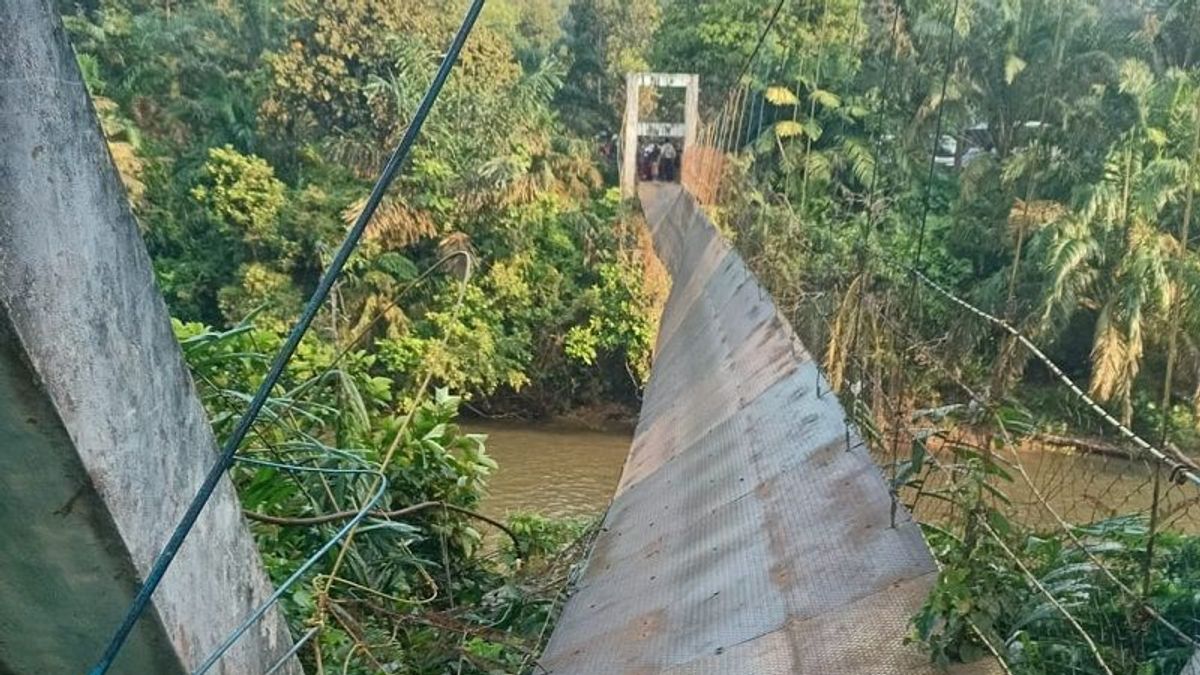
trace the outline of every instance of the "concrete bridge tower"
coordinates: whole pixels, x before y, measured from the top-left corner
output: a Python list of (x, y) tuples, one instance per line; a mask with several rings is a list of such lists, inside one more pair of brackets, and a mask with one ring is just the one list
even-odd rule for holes
[[(214, 439), (178, 347), (145, 250), (54, 3), (50, 0), (0, 0), (0, 233), (0, 540), (0, 674), (84, 673), (98, 658), (146, 573), (216, 456)], [(271, 590), (230, 482), (222, 482), (111, 672), (164, 675), (190, 672)], [(212, 673), (261, 673), (291, 646), (282, 617), (272, 612), (235, 646)]]
[[(698, 127), (699, 75), (692, 74), (638, 73), (628, 73), (626, 77), (626, 103), (622, 133), (622, 149), (620, 179), (622, 198), (629, 199), (636, 198), (638, 141), (639, 137), (651, 136), (681, 139), (683, 156), (687, 155), (687, 150), (695, 145)], [(684, 123), (644, 122), (640, 121), (640, 93), (642, 88), (685, 88)]]

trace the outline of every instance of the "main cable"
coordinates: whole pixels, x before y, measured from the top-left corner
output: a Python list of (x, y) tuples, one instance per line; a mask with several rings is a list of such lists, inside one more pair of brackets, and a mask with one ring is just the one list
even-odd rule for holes
[[(961, 0), (955, 0), (950, 15), (944, 66), (927, 176), (923, 191), (918, 238), (911, 266), (913, 270), (920, 269), (931, 201), (932, 187), (935, 176), (937, 154), (940, 147), (946, 103), (945, 98), (956, 55), (956, 27)], [(903, 412), (899, 400), (903, 386), (903, 373), (897, 362), (890, 373), (893, 390), (892, 395), (897, 398), (893, 406), (895, 413), (892, 424), (891, 463), (894, 481), (898, 465)], [(910, 282), (906, 304), (906, 314), (911, 316), (916, 302), (917, 281), (915, 272)], [(892, 502), (892, 525), (894, 528), (898, 502), (894, 484), (890, 491)], [(920, 333), (920, 322), (918, 317), (916, 332)]]
[(212, 466), (184, 515), (155, 561), (147, 577), (97, 664), (89, 671), (90, 675), (106, 675), (140, 617), (144, 614), (154, 593), (224, 474), (233, 463), (238, 449), (253, 425), (290, 360), (328, 296), (350, 256), (356, 248), (388, 188), (411, 151), (482, 10), (485, 0), (473, 0), (453, 40), (403, 136), (377, 180), (359, 217), (346, 236), (307, 304), (299, 320), (278, 352), (266, 377), (223, 448), (220, 457)]
[(882, 161), (882, 129), (886, 116), (886, 94), (890, 89), (892, 75), (899, 56), (898, 41), (898, 31), (901, 12), (900, 6), (897, 2), (894, 12), (889, 33), (892, 44), (884, 71), (880, 91), (881, 95), (875, 121), (876, 128), (872, 130), (873, 161), (871, 175), (865, 207), (865, 221), (860, 233), (858, 310), (855, 315), (853, 352), (857, 352), (862, 305), (865, 299), (866, 283), (866, 274), (869, 263), (871, 236), (874, 232), (876, 211), (875, 201), (878, 187), (880, 165)]
[[(731, 128), (733, 122), (727, 113), (731, 107), (736, 107), (734, 96), (740, 93), (739, 88), (742, 80), (746, 75), (757, 58), (767, 38), (773, 30), (788, 0), (778, 0), (766, 24), (760, 32), (754, 47), (739, 69), (738, 75), (734, 78), (720, 100), (724, 101), (722, 109), (714, 124), (713, 148), (719, 152), (723, 146), (726, 128)], [(708, 170), (704, 172), (703, 183), (708, 186), (721, 181), (721, 168), (713, 169), (712, 162), (707, 162)], [(713, 186), (710, 197), (715, 201), (718, 188)], [(714, 169), (718, 174), (713, 176)]]
[[(227, 651), (263, 616), (329, 551), (362, 521), (369, 516), (387, 492), (388, 482), (382, 471), (371, 468), (359, 469), (341, 469), (317, 468), (252, 459), (243, 457), (238, 460), (243, 463), (289, 471), (313, 472), (328, 475), (371, 475), (377, 478), (375, 487), (359, 509), (353, 512), (350, 521), (345, 524), (314, 553), (309, 556), (286, 580), (277, 587), (269, 598), (257, 606), (204, 660), (191, 675), (204, 675), (210, 671)], [(289, 650), (284, 659), (295, 652)]]
[(742, 66), (730, 89), (736, 88), (736, 83), (742, 80), (757, 57), (766, 39), (774, 28), (777, 20), (786, 4), (787, 0), (779, 0), (774, 9), (773, 12), (766, 25), (761, 32), (754, 48)]

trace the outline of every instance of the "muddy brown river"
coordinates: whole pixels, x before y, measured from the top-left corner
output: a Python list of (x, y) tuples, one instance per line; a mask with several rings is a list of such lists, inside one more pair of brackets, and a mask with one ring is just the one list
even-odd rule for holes
[[(489, 482), (490, 490), (481, 507), (489, 515), (502, 518), (512, 512), (531, 512), (550, 517), (595, 516), (605, 509), (616, 487), (632, 438), (632, 430), (596, 431), (572, 422), (485, 421), (473, 420), (463, 425), (469, 432), (488, 434), (487, 449), (500, 466)], [(1032, 483), (1059, 516), (1073, 523), (1085, 523), (1123, 513), (1148, 512), (1152, 496), (1151, 474), (1142, 463), (1090, 455), (1073, 454), (1045, 448), (1024, 448), (1020, 457)], [(1191, 485), (1164, 487), (1162, 498), (1163, 518), (1170, 529), (1200, 530), (1200, 490)], [(1028, 525), (1053, 530), (1057, 523), (1010, 463), (1015, 482), (1000, 487), (1014, 502), (1008, 510)], [(919, 509), (921, 516), (937, 518), (926, 503)]]
[(483, 502), (483, 512), (501, 518), (511, 512), (531, 512), (550, 517), (592, 516), (600, 514), (606, 507), (616, 487), (632, 438), (632, 431), (597, 431), (569, 422), (530, 423), (532, 422), (474, 421), (463, 424), (469, 432), (488, 434), (487, 452), (500, 466), (489, 482), (489, 493)]

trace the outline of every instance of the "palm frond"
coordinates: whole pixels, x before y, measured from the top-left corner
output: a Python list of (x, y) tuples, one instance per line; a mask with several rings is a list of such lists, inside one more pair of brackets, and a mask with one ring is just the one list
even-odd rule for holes
[[(364, 236), (369, 240), (377, 241), (387, 249), (397, 249), (404, 248), (437, 234), (437, 228), (432, 216), (428, 212), (410, 207), (398, 198), (385, 198), (376, 211), (367, 228)], [(366, 204), (367, 198), (363, 197), (352, 204), (343, 211), (342, 218), (348, 226), (356, 221)]]
[(784, 86), (777, 85), (768, 87), (765, 91), (764, 95), (767, 101), (776, 106), (784, 107), (797, 105), (801, 102), (792, 90)]
[(876, 169), (876, 158), (868, 144), (857, 138), (849, 137), (842, 142), (841, 150), (847, 159), (852, 172), (857, 180), (864, 185), (870, 183)]
[(1090, 393), (1100, 400), (1107, 401), (1113, 399), (1127, 377), (1127, 365), (1129, 358), (1129, 346), (1115, 319), (1113, 306), (1109, 303), (1102, 311), (1098, 321), (1092, 349), (1092, 368), (1090, 384)]

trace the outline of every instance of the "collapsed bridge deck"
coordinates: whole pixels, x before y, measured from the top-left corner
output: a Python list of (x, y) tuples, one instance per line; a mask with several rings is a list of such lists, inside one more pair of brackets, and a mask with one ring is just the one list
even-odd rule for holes
[[(749, 270), (686, 192), (674, 185), (642, 185), (639, 193), (657, 253), (672, 276), (673, 286), (662, 317), (654, 366), (632, 447), (617, 492), (579, 586), (565, 608), (541, 663), (555, 674), (671, 673), (840, 674), (933, 673), (928, 658), (904, 642), (910, 617), (917, 612), (937, 574), (916, 524), (902, 507), (892, 528), (889, 489), (812, 358)], [(960, 672), (983, 672), (985, 668), (971, 665)]]

